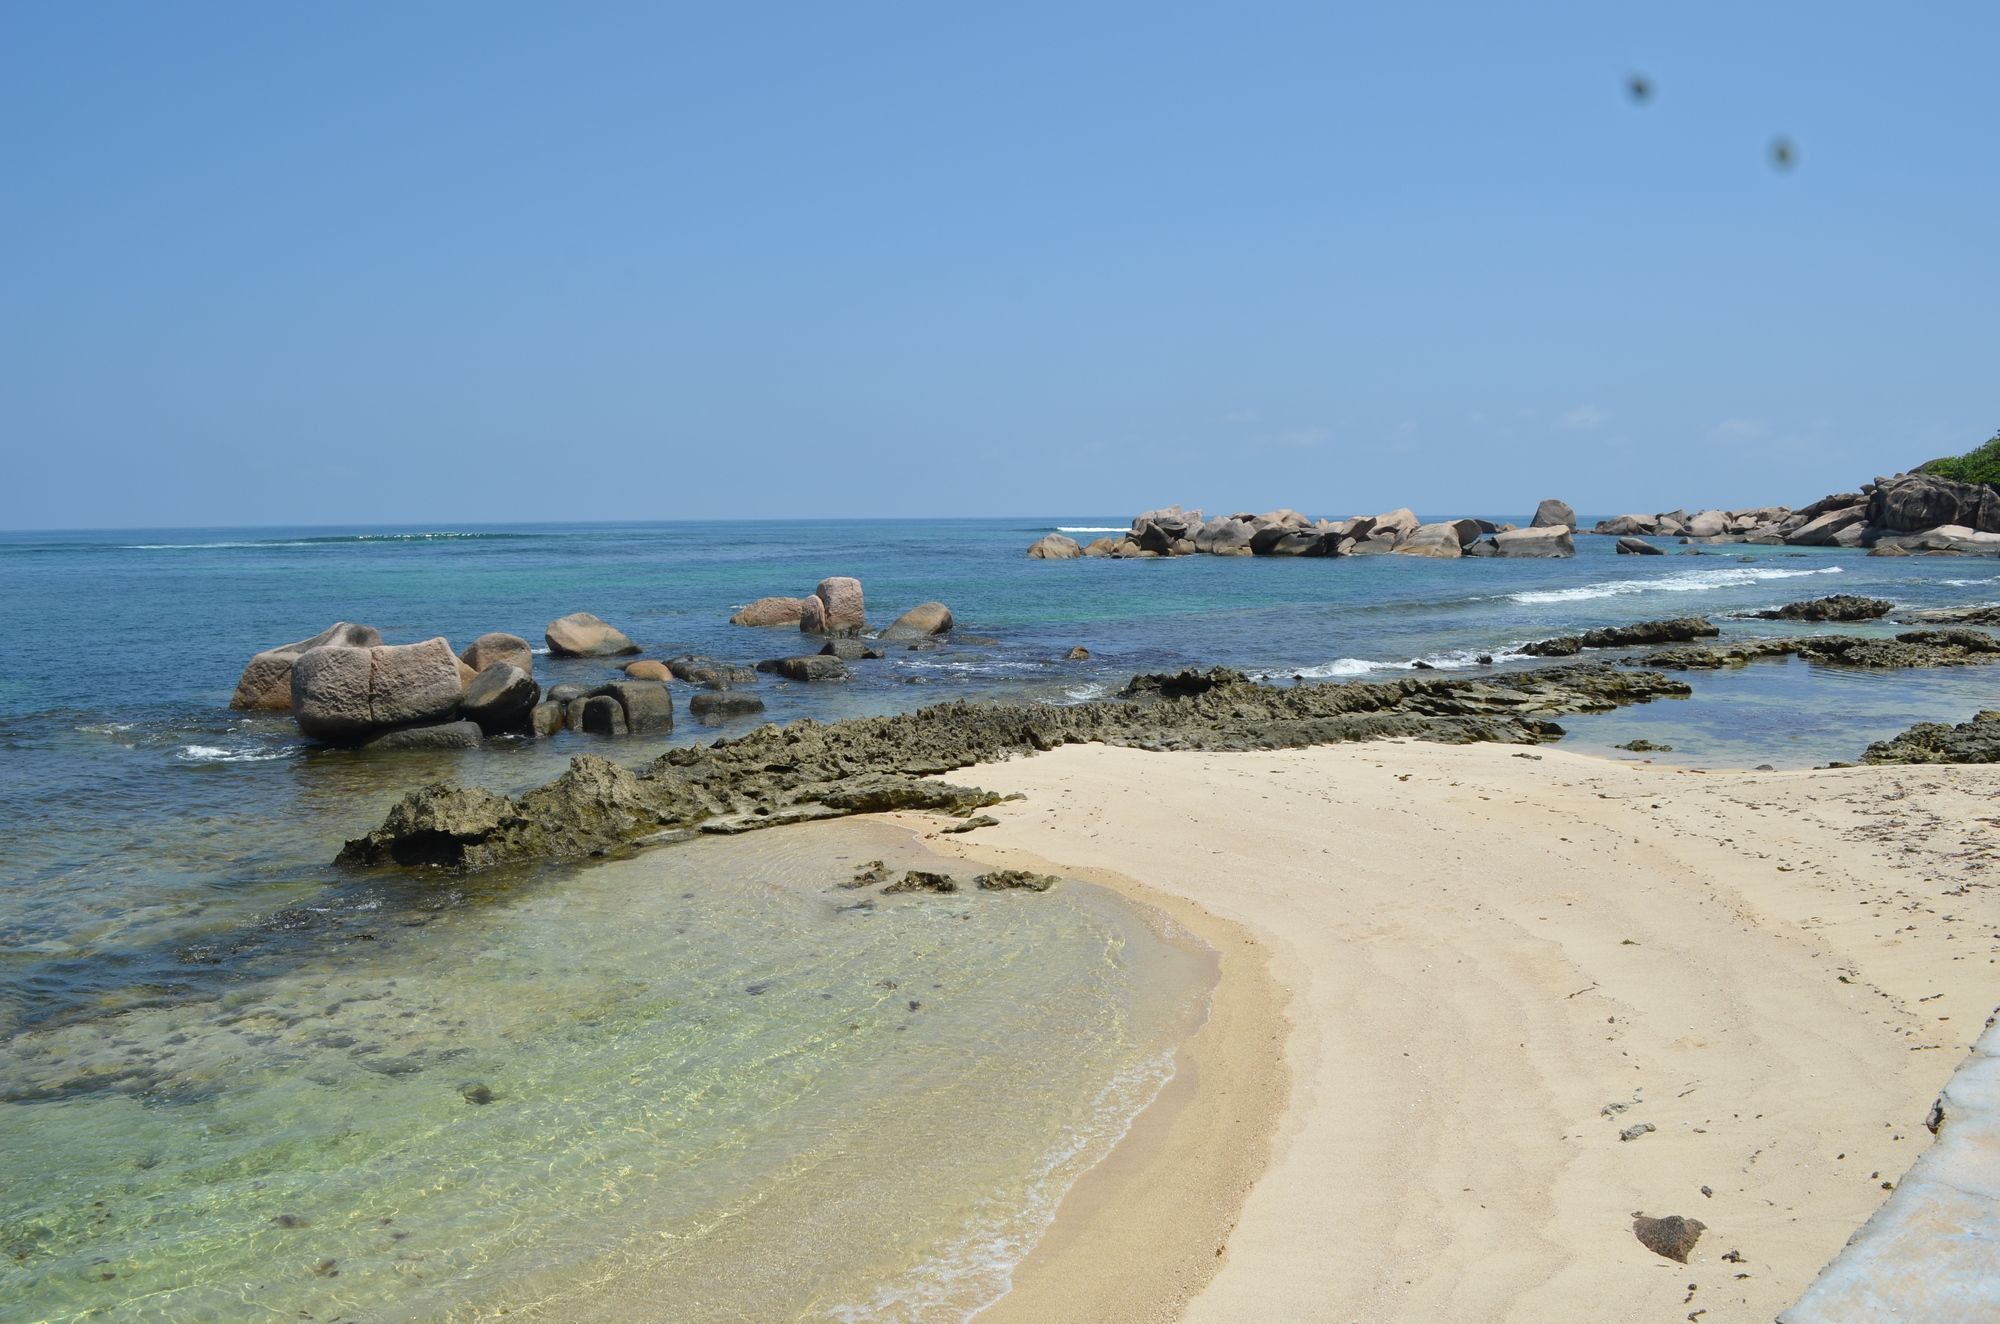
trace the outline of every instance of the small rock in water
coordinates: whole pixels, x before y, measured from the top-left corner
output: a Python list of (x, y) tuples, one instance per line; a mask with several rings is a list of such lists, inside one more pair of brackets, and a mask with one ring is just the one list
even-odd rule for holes
[(1706, 1227), (1701, 1221), (1674, 1215), (1658, 1219), (1641, 1215), (1634, 1218), (1632, 1226), (1635, 1237), (1648, 1249), (1655, 1253), (1680, 1263), (1685, 1263)]
[(1065, 660), (1072, 661), (1088, 660), (1091, 656), (1090, 651), (1081, 646), (1074, 646), (1065, 655)]
[(958, 890), (956, 880), (948, 875), (925, 871), (912, 870), (906, 872), (901, 879), (883, 888), (885, 893), (920, 893), (941, 894), (953, 893)]
[(1672, 745), (1659, 744), (1643, 738), (1638, 738), (1614, 747), (1618, 749), (1634, 752), (1672, 752)]
[(461, 1087), (459, 1092), (467, 1103), (481, 1106), (492, 1103), (496, 1096), (493, 1090), (483, 1082), (473, 1082)]
[(1039, 874), (1024, 870), (1000, 870), (977, 876), (975, 883), (982, 890), (1026, 890), (1036, 892), (1048, 892), (1058, 880), (1055, 876)]
[(281, 1213), (270, 1220), (275, 1226), (286, 1229), (297, 1229), (306, 1227), (310, 1225), (309, 1220), (297, 1215), (286, 1213)]
[(840, 883), (843, 888), (858, 888), (870, 886), (886, 880), (890, 872), (885, 862), (878, 859), (866, 863), (856, 868), (851, 878)]
[(1622, 1143), (1632, 1141), (1648, 1133), (1654, 1132), (1656, 1128), (1653, 1123), (1643, 1122), (1621, 1130), (1619, 1137)]

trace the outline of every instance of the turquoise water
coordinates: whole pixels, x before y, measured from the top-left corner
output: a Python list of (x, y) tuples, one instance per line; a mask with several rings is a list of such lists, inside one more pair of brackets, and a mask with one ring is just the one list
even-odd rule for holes
[[(936, 651), (895, 651), (839, 686), (761, 682), (770, 720), (890, 711), (960, 696), (1073, 702), (1107, 693), (1133, 672), (1211, 663), (1321, 679), (1392, 676), (1419, 657), (1446, 671), (1515, 666), (1511, 645), (1579, 628), (1683, 614), (1723, 614), (1840, 590), (1927, 606), (2000, 600), (2000, 571), (1987, 562), (1727, 546), (1697, 556), (1615, 557), (1610, 539), (1583, 538), (1573, 560), (1277, 559), (1033, 562), (1022, 551), (1051, 527), (1112, 527), (1109, 516), (1021, 520), (130, 532), (0, 536), (0, 583), (13, 627), (0, 642), (0, 1136), (12, 1161), (0, 1176), (0, 1300), (23, 1317), (431, 1318), (545, 1301), (549, 1317), (591, 1317), (574, 1294), (636, 1292), (633, 1318), (693, 1318), (716, 1254), (776, 1266), (716, 1312), (774, 1301), (832, 1252), (785, 1242), (789, 1220), (717, 1216), (734, 1194), (794, 1212), (828, 1199), (809, 1141), (835, 1133), (858, 1167), (829, 1169), (863, 1206), (911, 1212), (833, 1259), (870, 1266), (795, 1309), (809, 1317), (949, 1317), (998, 1284), (1033, 1220), (991, 1231), (1044, 1198), (1017, 1183), (1130, 1113), (1202, 981), (1177, 942), (1090, 889), (839, 912), (821, 846), (711, 842), (627, 864), (525, 870), (448, 885), (339, 875), (327, 861), (406, 789), (446, 776), (512, 789), (546, 779), (579, 749), (642, 762), (666, 744), (714, 737), (688, 721), (669, 738), (500, 740), (461, 754), (377, 755), (309, 749), (283, 716), (231, 714), (225, 702), (249, 654), (345, 618), (377, 625), (392, 642), (506, 630), (536, 640), (553, 616), (594, 610), (658, 655), (691, 651), (744, 662), (797, 650), (797, 633), (727, 626), (736, 605), (842, 573), (862, 577), (876, 622), (928, 598), (950, 603), (962, 634)], [(1995, 702), (1990, 668), (1881, 675), (1779, 663), (1692, 677), (1696, 698), (1566, 721), (1579, 748), (1602, 749), (1643, 734), (1697, 764), (1801, 766), (1846, 758), (1917, 719), (1960, 719)], [(859, 977), (916, 936), (924, 980), (970, 982), (910, 1024)], [(1031, 1108), (998, 1086), (1035, 1064), (1027, 1046), (1064, 1035), (1086, 1051), (1050, 1059)], [(959, 1078), (986, 1089), (936, 1131), (898, 1099), (951, 1098)], [(893, 1146), (858, 1116), (958, 1178), (903, 1190)], [(1080, 991), (1053, 1021), (1009, 1014), (1050, 983)], [(603, 679), (606, 663), (540, 659), (542, 682)], [(468, 1105), (457, 1090), (492, 1077), (502, 1103)], [(743, 995), (775, 971), (817, 980)], [(642, 865), (678, 881), (643, 886)]]

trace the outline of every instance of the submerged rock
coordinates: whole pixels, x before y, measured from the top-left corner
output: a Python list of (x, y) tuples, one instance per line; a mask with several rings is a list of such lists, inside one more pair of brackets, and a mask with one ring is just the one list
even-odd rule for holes
[(1659, 650), (1640, 659), (1642, 665), (1677, 670), (1694, 670), (1741, 666), (1757, 660), (1793, 656), (1817, 663), (1883, 669), (1977, 664), (2000, 660), (2000, 639), (1980, 631), (1961, 629), (1933, 629), (1904, 632), (1889, 640), (1851, 635), (1815, 635)]
[(684, 655), (667, 660), (666, 666), (674, 677), (690, 684), (716, 690), (722, 690), (756, 683), (756, 672), (749, 666), (720, 662), (711, 658), (692, 655)]
[(764, 701), (754, 693), (730, 690), (698, 692), (689, 699), (689, 713), (703, 722), (718, 722), (755, 715), (766, 710)]
[(861, 660), (877, 660), (886, 656), (882, 649), (861, 639), (849, 638), (835, 638), (827, 641), (820, 651), (821, 655), (838, 658), (844, 661)]
[(1060, 880), (1056, 877), (1024, 870), (999, 870), (977, 876), (975, 882), (978, 889), (991, 891), (1010, 890), (1024, 890), (1036, 892), (1047, 892)]
[(478, 723), (468, 720), (393, 729), (367, 739), (360, 745), (361, 749), (390, 752), (443, 751), (478, 747), (484, 734)]
[(957, 880), (948, 875), (929, 871), (909, 870), (901, 878), (882, 889), (885, 894), (912, 893), (947, 894), (958, 892)]

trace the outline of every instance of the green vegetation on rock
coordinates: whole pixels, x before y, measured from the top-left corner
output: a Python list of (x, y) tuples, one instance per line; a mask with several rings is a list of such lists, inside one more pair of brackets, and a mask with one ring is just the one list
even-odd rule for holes
[(1935, 459), (1920, 466), (1917, 471), (1963, 482), (2000, 486), (2000, 432), (1982, 445), (1960, 456)]

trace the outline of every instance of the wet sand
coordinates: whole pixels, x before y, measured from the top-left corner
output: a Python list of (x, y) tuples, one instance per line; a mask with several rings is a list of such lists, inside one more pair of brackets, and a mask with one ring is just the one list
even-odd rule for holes
[[(1104, 1163), (1078, 1184), (988, 1320), (1077, 1319), (1439, 1320), (1768, 1319), (1796, 1299), (1930, 1141), (1923, 1117), (1999, 1000), (2000, 908), (1988, 877), (2000, 769), (1900, 767), (1785, 773), (1703, 773), (1541, 750), (1392, 743), (1248, 754), (1164, 754), (1088, 745), (954, 774), (956, 780), (1029, 797), (991, 810), (1001, 825), (925, 843), (983, 864), (1044, 862), (1183, 912), (1225, 954), (1214, 1016), (1184, 1052), (1184, 1074)], [(1697, 1217), (1709, 1227), (1685, 1266), (1646, 1251), (1630, 1230), (1637, 1213)]]

